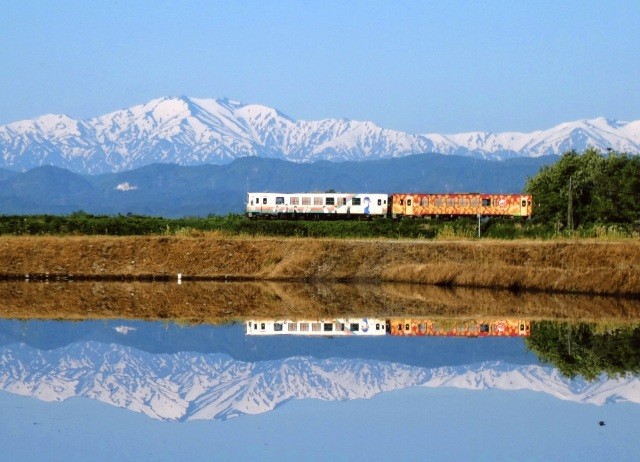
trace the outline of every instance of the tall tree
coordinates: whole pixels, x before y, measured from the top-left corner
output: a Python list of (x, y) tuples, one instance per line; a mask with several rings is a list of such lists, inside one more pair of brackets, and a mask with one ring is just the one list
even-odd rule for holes
[(542, 168), (537, 175), (528, 179), (525, 189), (534, 196), (535, 209), (534, 213), (537, 220), (549, 222), (559, 222), (565, 225), (573, 223), (577, 226), (587, 223), (629, 223), (640, 219), (640, 157), (612, 152), (604, 156), (594, 148), (589, 148), (582, 154), (572, 151), (565, 153), (557, 163)]

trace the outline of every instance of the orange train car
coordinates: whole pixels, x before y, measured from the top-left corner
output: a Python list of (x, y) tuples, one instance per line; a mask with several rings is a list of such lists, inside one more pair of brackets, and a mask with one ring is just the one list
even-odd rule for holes
[(448, 320), (404, 318), (389, 319), (388, 331), (391, 336), (441, 336), (474, 338), (475, 337), (518, 337), (529, 336), (531, 332), (530, 321), (514, 319), (476, 320)]
[(392, 218), (413, 217), (423, 217), (436, 218), (470, 216), (505, 216), (529, 218), (532, 214), (532, 196), (524, 194), (499, 194), (465, 193), (429, 194), (423, 193), (395, 193), (390, 196), (389, 205)]

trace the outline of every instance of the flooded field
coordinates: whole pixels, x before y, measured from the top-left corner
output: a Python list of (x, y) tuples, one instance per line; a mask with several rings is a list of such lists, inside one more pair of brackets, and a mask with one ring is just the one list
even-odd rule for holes
[[(71, 450), (80, 458), (176, 460), (183, 456), (186, 444), (194, 458), (299, 460), (320, 440), (376, 441), (381, 448), (412, 445), (419, 438), (435, 458), (462, 459), (468, 450), (452, 441), (479, 448), (488, 440), (526, 441), (530, 458), (537, 460), (567, 454), (585, 460), (607, 456), (622, 460), (636, 460), (640, 414), (640, 299), (617, 297), (524, 293), (405, 284), (314, 284), (262, 282), (13, 282), (0, 282), (0, 404), (2, 408), (0, 445), (11, 460), (42, 460), (62, 457)], [(342, 459), (345, 451), (340, 444), (323, 447), (322, 458)], [(358, 458), (381, 460), (378, 448), (368, 444), (358, 450)], [(105, 435), (117, 445), (105, 444)]]

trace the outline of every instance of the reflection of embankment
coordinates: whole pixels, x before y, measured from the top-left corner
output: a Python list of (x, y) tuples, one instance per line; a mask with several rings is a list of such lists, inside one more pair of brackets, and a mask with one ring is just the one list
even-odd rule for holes
[(174, 283), (103, 282), (42, 283), (26, 282), (2, 282), (0, 286), (0, 317), (26, 319), (169, 319), (193, 322), (221, 323), (246, 318), (279, 318), (298, 319), (357, 316), (385, 317), (474, 317), (478, 316), (515, 317), (530, 319), (551, 319), (637, 321), (640, 317), (640, 300), (608, 297), (519, 293), (462, 288), (445, 288), (412, 284), (347, 284), (247, 283), (189, 282), (181, 285)]

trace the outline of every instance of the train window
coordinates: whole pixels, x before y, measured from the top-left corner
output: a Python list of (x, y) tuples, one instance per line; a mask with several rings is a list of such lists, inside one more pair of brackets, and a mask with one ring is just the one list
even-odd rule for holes
[(404, 204), (404, 200), (402, 199), (399, 200), (399, 205), (403, 205)]
[(265, 196), (263, 199), (263, 204), (267, 205), (265, 204), (267, 204), (267, 199)]
[(344, 327), (345, 327), (344, 323), (336, 322), (335, 325), (335, 330), (338, 331), (344, 331)]
[(324, 323), (323, 329), (325, 332), (329, 332), (333, 331), (333, 323)]
[(480, 327), (480, 332), (487, 333), (489, 332), (489, 325), (487, 324), (481, 324)]
[(265, 323), (261, 323), (261, 327), (260, 325), (261, 330), (265, 330)]
[(335, 199), (332, 197), (326, 197), (325, 200), (325, 204), (328, 205), (334, 205), (335, 203)]
[(482, 201), (482, 206), (487, 207), (491, 206), (491, 199), (489, 198), (483, 198)]
[(472, 198), (470, 201), (470, 206), (473, 207), (478, 207), (479, 202), (478, 199), (479, 198)]
[(442, 207), (444, 204), (444, 200), (441, 198), (436, 198), (435, 201), (435, 206), (438, 207)]
[(402, 328), (402, 324), (398, 324), (398, 330), (400, 330), (401, 332)]
[(321, 330), (321, 323), (317, 322), (315, 322), (311, 324), (311, 330), (314, 332), (320, 332)]
[(279, 196), (277, 197), (276, 198), (276, 202), (275, 200), (276, 205), (280, 205), (284, 204), (284, 197), (280, 196)]
[(274, 331), (278, 332), (283, 331), (283, 324), (281, 323), (274, 323)]
[(292, 323), (288, 323), (288, 331), (292, 332), (296, 332), (298, 329), (297, 323), (293, 322)]
[(410, 330), (410, 325), (408, 324), (405, 325), (405, 330), (408, 331)]
[(382, 206), (382, 199), (378, 199), (377, 203), (379, 207), (381, 204)]
[(376, 330), (380, 330), (380, 323), (376, 323)]
[(469, 199), (467, 198), (460, 198), (459, 201), (460, 206), (463, 207), (468, 207), (469, 205)]
[(353, 331), (359, 331), (359, 323), (350, 323), (350, 330)]
[(411, 199), (407, 199), (407, 206), (411, 206), (412, 205), (412, 201)]
[(451, 207), (455, 206), (455, 199), (453, 198), (447, 198), (447, 206), (449, 207)]
[(323, 205), (322, 202), (322, 197), (318, 196), (319, 197), (314, 197), (314, 205)]
[(526, 207), (527, 203), (527, 202), (526, 200), (522, 200), (522, 207)]
[(420, 203), (421, 206), (425, 207), (429, 205), (429, 201), (427, 197), (422, 197)]
[(254, 328), (253, 326), (254, 330), (257, 330), (258, 326), (257, 328), (257, 323), (254, 323)]
[(309, 323), (303, 322), (304, 323), (300, 323), (300, 331), (303, 332), (308, 332), (309, 330)]
[(342, 205), (346, 205), (347, 203), (347, 198), (342, 198)]
[(302, 201), (301, 199), (302, 205), (311, 205), (311, 198), (309, 197), (302, 197)]
[(290, 200), (290, 205), (299, 205), (299, 198), (297, 197), (291, 197)]
[(419, 326), (419, 332), (424, 334), (425, 332), (426, 334), (427, 327), (426, 323), (420, 323)]
[(357, 206), (361, 205), (361, 199), (359, 198), (354, 197), (352, 200), (352, 205)]

